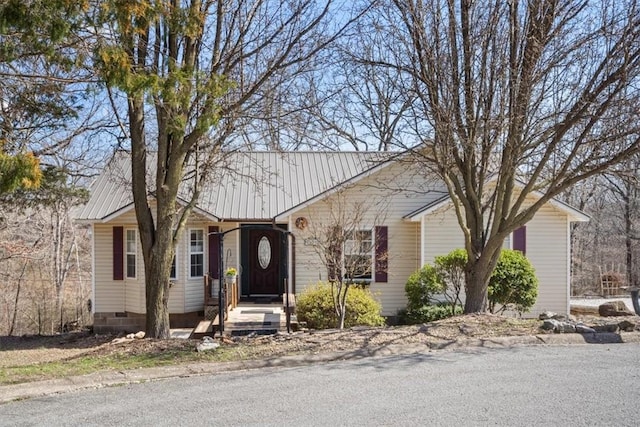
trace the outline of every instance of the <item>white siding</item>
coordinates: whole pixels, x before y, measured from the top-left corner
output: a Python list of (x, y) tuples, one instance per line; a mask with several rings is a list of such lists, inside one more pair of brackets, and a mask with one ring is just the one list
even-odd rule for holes
[[(534, 317), (543, 311), (549, 310), (560, 313), (567, 313), (568, 307), (568, 277), (567, 216), (547, 203), (536, 215), (533, 220), (526, 224), (527, 242), (526, 254), (536, 271), (536, 275), (539, 280), (539, 295), (536, 303), (525, 317)], [(455, 249), (464, 247), (464, 240), (452, 206), (447, 206), (423, 217), (423, 243), (424, 263), (433, 263), (436, 256), (444, 255)]]
[(295, 223), (295, 218), (304, 217), (308, 219), (308, 228), (302, 231), (293, 227), (291, 231), (295, 233), (295, 280), (296, 292), (300, 293), (308, 286), (322, 280), (327, 280), (327, 271), (313, 243), (314, 236), (318, 236), (332, 223), (331, 211), (341, 204), (348, 208), (359, 202), (365, 203), (366, 213), (362, 223), (363, 228), (372, 228), (376, 225), (388, 226), (388, 283), (371, 283), (371, 290), (382, 303), (382, 315), (393, 315), (406, 306), (404, 287), (407, 277), (420, 267), (420, 224), (403, 220), (404, 216), (440, 197), (443, 193), (428, 191), (420, 177), (412, 176), (405, 165), (396, 165), (384, 169), (378, 173), (359, 182), (357, 186), (332, 196), (292, 215), (291, 224)]
[(125, 311), (125, 285), (124, 281), (116, 281), (112, 280), (113, 276), (112, 250), (113, 244), (113, 234), (112, 225), (95, 224), (94, 229), (94, 241), (95, 261), (94, 270), (95, 292), (93, 299), (95, 312), (121, 312)]
[[(136, 227), (134, 211), (130, 211), (105, 224), (95, 224), (94, 229), (95, 268), (94, 275), (95, 281), (94, 302), (95, 312), (119, 312), (146, 313), (145, 302), (144, 268), (141, 244), (137, 244), (136, 278), (126, 278), (121, 281), (112, 281), (113, 273), (112, 248), (113, 242), (112, 237), (113, 227), (121, 226), (125, 229)], [(202, 228), (205, 232), (205, 273), (209, 271), (208, 256), (209, 252), (207, 235), (209, 225), (219, 225), (224, 229), (235, 228), (237, 223), (221, 224), (207, 222), (200, 217), (194, 215), (192, 220), (187, 223), (186, 229), (178, 242), (176, 260), (176, 278), (171, 280), (172, 284), (169, 293), (169, 312), (175, 314), (186, 313), (203, 310), (204, 306), (204, 278), (189, 278), (189, 262), (188, 229), (193, 228)], [(237, 233), (231, 233), (225, 236), (225, 263), (228, 259), (229, 265), (237, 266)]]
[(458, 248), (464, 248), (464, 239), (461, 230), (457, 221), (454, 209), (450, 206), (446, 206), (423, 218), (424, 227), (422, 231), (423, 240), (422, 238), (424, 259), (422, 260), (422, 264), (433, 264), (436, 256), (444, 255)]
[(566, 314), (568, 309), (568, 254), (569, 256), (567, 217), (550, 206), (546, 204), (527, 225), (527, 256), (535, 268), (539, 283), (539, 293), (537, 301), (528, 316), (536, 316), (540, 313), (547, 310)]

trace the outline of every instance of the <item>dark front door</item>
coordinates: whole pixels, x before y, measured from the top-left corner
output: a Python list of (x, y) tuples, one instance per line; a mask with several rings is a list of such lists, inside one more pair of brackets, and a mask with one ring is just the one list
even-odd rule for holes
[(246, 253), (246, 258), (248, 270), (248, 290), (250, 295), (279, 295), (281, 292), (280, 280), (281, 282), (281, 273), (280, 269), (281, 261), (281, 241), (282, 233), (272, 229), (265, 228), (263, 229), (253, 229), (245, 230), (248, 234)]

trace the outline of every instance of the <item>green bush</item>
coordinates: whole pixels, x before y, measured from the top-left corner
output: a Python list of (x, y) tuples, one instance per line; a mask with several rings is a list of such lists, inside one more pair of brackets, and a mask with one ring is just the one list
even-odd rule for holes
[(434, 302), (432, 295), (444, 293), (446, 286), (442, 277), (436, 268), (428, 264), (412, 274), (408, 279), (405, 286), (405, 292), (408, 299), (408, 305), (407, 307), (409, 311), (419, 309)]
[(497, 265), (490, 279), (488, 290), (489, 309), (493, 314), (500, 304), (499, 312), (508, 309), (513, 309), (520, 313), (528, 311), (534, 305), (537, 298), (538, 290), (538, 281), (535, 275), (535, 270), (529, 261), (520, 251), (512, 250), (503, 250), (500, 255)]
[(402, 324), (409, 324), (407, 325), (416, 324), (427, 323), (462, 314), (463, 310), (462, 306), (456, 305), (452, 313), (451, 305), (447, 303), (440, 303), (442, 304), (430, 305), (426, 305), (418, 308), (403, 310), (399, 311), (399, 322)]
[(444, 297), (452, 307), (463, 304), (460, 296), (465, 284), (465, 274), (464, 272), (467, 261), (467, 252), (463, 249), (455, 249), (448, 254), (443, 256), (439, 256), (435, 257), (434, 265), (445, 285)]
[[(334, 307), (330, 284), (322, 282), (308, 288), (297, 297), (296, 310), (298, 320), (305, 322), (309, 328), (320, 329), (335, 328), (339, 322)], [(380, 315), (381, 306), (368, 289), (351, 285), (347, 294), (346, 306), (345, 327), (350, 327), (359, 325), (372, 326), (381, 326), (385, 324), (385, 319)]]
[[(437, 294), (443, 295), (449, 305), (450, 314), (452, 307), (454, 312), (460, 309), (461, 303), (459, 295), (464, 285), (464, 269), (467, 259), (466, 251), (462, 249), (457, 249), (446, 255), (435, 258), (435, 267), (428, 264), (410, 276), (405, 286), (405, 290), (408, 300), (406, 315), (413, 321), (421, 322), (431, 318), (431, 311), (436, 312), (445, 308), (443, 303), (437, 304), (433, 297)], [(526, 313), (535, 303), (537, 296), (538, 281), (533, 268), (529, 261), (521, 252), (513, 250), (502, 250), (496, 267), (491, 277), (488, 289), (489, 310), (493, 313), (503, 311), (508, 309)], [(427, 307), (439, 306), (437, 309)]]

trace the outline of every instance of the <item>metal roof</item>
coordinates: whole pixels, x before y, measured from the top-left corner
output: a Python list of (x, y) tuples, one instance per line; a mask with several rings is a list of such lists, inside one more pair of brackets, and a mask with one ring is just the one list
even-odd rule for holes
[[(268, 220), (348, 181), (353, 180), (390, 159), (393, 154), (376, 152), (247, 152), (239, 151), (227, 155), (222, 166), (203, 188), (197, 206), (201, 211), (225, 220)], [(77, 220), (90, 221), (101, 221), (126, 208), (132, 204), (130, 154), (119, 151), (92, 185), (90, 201), (75, 212)], [(187, 194), (187, 189), (183, 189), (181, 195)]]

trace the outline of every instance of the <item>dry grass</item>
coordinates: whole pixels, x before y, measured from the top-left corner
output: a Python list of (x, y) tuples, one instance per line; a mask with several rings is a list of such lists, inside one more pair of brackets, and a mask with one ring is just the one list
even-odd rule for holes
[(83, 374), (103, 370), (120, 370), (151, 366), (207, 361), (212, 363), (235, 360), (259, 359), (296, 354), (313, 354), (338, 351), (354, 351), (404, 345), (425, 346), (425, 349), (442, 348), (457, 340), (473, 338), (491, 338), (501, 336), (522, 336), (539, 334), (540, 321), (517, 319), (487, 314), (473, 314), (458, 316), (422, 325), (372, 328), (366, 327), (337, 330), (312, 331), (278, 335), (224, 338), (219, 349), (214, 352), (198, 353), (195, 349), (199, 341), (178, 339), (166, 340), (144, 339), (118, 343), (112, 342), (115, 336), (109, 335), (93, 335), (86, 332), (55, 336), (15, 337), (0, 337), (0, 384), (4, 384)]

